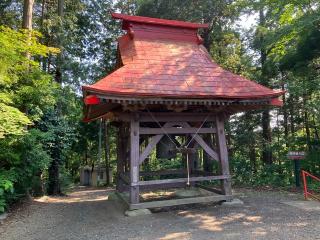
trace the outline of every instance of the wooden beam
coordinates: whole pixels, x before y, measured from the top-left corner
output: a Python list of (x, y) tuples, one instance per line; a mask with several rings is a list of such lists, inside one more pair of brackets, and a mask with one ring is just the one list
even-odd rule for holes
[(152, 191), (162, 189), (179, 188), (185, 188), (186, 186), (187, 185), (183, 182), (178, 182), (180, 183), (174, 183), (158, 184), (145, 185), (139, 186), (141, 192), (142, 191)]
[[(214, 160), (219, 161), (219, 157), (217, 153), (204, 141), (202, 137), (197, 134), (192, 134), (192, 136), (197, 143), (201, 146), (208, 155), (214, 159)], [(186, 122), (183, 123), (184, 127), (190, 127), (190, 125)]]
[(161, 176), (166, 175), (177, 174), (178, 176), (178, 174), (182, 175), (180, 174), (185, 174), (187, 173), (187, 169), (168, 169), (166, 170), (151, 171), (147, 172), (140, 172), (140, 176)]
[(150, 142), (147, 146), (142, 153), (139, 158), (139, 165), (143, 163), (143, 162), (148, 156), (154, 148), (155, 148), (157, 144), (161, 139), (164, 135), (163, 134), (161, 135), (157, 135), (152, 137)]
[[(185, 188), (186, 186), (187, 185), (183, 182), (179, 182), (181, 183), (174, 183), (160, 184), (162, 185), (157, 184), (151, 185), (147, 185), (139, 186), (139, 190), (140, 192), (145, 191), (150, 191), (162, 189), (179, 188)], [(124, 191), (130, 191), (130, 186), (128, 185), (124, 185), (123, 187)]]
[(173, 98), (151, 97), (126, 97), (122, 95), (109, 95), (107, 96), (98, 92), (89, 90), (85, 93), (97, 95), (103, 102), (110, 102), (136, 104), (163, 104), (171, 106), (171, 105), (176, 106), (201, 105), (210, 106), (230, 105), (251, 104), (266, 104), (270, 102), (270, 96), (263, 99), (246, 100), (234, 99), (200, 99), (182, 98), (176, 99), (178, 98)]
[(217, 153), (203, 140), (203, 138), (198, 135), (197, 134), (194, 138), (198, 143), (210, 157), (217, 161), (219, 161), (219, 157)]
[(169, 128), (168, 127), (158, 128), (146, 128), (142, 127), (144, 128), (140, 128), (140, 134), (151, 134), (149, 135), (156, 134), (162, 134), (165, 132), (168, 134), (186, 134), (197, 133), (201, 134), (206, 133), (216, 133), (216, 129), (214, 128), (202, 128), (200, 129), (192, 127), (182, 128), (173, 127)]
[(130, 202), (131, 204), (135, 203), (139, 203), (139, 187), (137, 183), (139, 182), (139, 122), (137, 118), (137, 116), (132, 116), (130, 123)]
[[(219, 151), (220, 159), (221, 170), (223, 175), (230, 175), (229, 166), (228, 152), (227, 147), (225, 135), (224, 124), (224, 120), (222, 116), (217, 116), (216, 118), (217, 138), (218, 147)], [(222, 190), (225, 195), (232, 195), (231, 184), (231, 178), (227, 178), (223, 180), (223, 183)]]
[(204, 176), (212, 176), (213, 174), (214, 173), (210, 172), (202, 170), (200, 170), (196, 169), (192, 171), (192, 175), (193, 174)]
[(104, 104), (94, 105), (88, 105), (86, 108), (87, 113), (85, 113), (85, 116), (89, 118), (91, 122), (92, 121), (98, 119), (102, 117), (109, 112), (117, 107), (117, 104), (109, 103), (102, 103)]
[[(163, 131), (159, 133), (160, 134), (153, 137), (148, 145), (144, 150), (142, 154), (140, 155), (139, 160), (139, 164), (142, 164), (143, 162), (148, 156), (151, 152), (156, 146), (157, 144), (161, 139), (164, 136)], [(165, 128), (174, 126), (175, 125), (180, 123), (170, 122), (166, 122), (163, 127)], [(140, 126), (139, 128), (139, 133), (142, 128)]]
[[(169, 179), (157, 180), (141, 181), (133, 183), (132, 181), (131, 186), (137, 186), (150, 185), (161, 184), (172, 183), (187, 182), (188, 180), (188, 178), (178, 178), (174, 179)], [(220, 180), (229, 178), (229, 176), (222, 175), (220, 176), (206, 176), (194, 177), (190, 177), (189, 180), (190, 182), (205, 181), (216, 180)]]
[[(162, 112), (152, 112), (151, 114), (147, 112), (142, 112), (144, 113), (140, 113), (140, 117), (139, 121), (142, 122), (155, 122), (154, 119), (155, 119), (159, 122), (178, 122), (182, 120), (188, 122), (202, 122), (206, 117), (208, 121), (215, 121), (215, 117), (212, 113), (208, 118), (208, 113), (184, 113), (166, 112), (160, 113)], [(131, 117), (131, 114), (129, 113), (118, 112), (114, 112), (115, 116), (118, 120), (125, 121), (130, 121)]]
[(129, 207), (130, 210), (148, 208), (155, 208), (180, 205), (188, 204), (201, 203), (216, 202), (230, 200), (232, 199), (232, 196), (224, 195), (214, 195), (212, 196), (195, 197), (187, 198), (175, 199), (146, 202), (135, 204), (130, 204)]

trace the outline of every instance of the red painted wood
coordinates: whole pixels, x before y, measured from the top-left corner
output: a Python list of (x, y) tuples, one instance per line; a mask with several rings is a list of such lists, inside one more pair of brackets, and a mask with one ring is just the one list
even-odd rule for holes
[(277, 98), (274, 98), (270, 100), (270, 105), (275, 106), (277, 106), (282, 107), (283, 105), (283, 101)]
[(308, 191), (307, 181), (306, 179), (307, 177), (311, 177), (314, 180), (320, 182), (320, 178), (317, 177), (311, 174), (310, 173), (303, 170), (301, 171), (303, 182), (304, 192), (304, 196), (306, 200), (309, 196), (320, 201), (320, 198), (312, 193)]
[(84, 103), (87, 105), (98, 105), (100, 102), (100, 100), (97, 96), (93, 95), (89, 95), (84, 98)]

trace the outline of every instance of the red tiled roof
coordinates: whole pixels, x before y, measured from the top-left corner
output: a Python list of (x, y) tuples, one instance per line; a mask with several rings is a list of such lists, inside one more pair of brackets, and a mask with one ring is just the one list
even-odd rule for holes
[(167, 20), (124, 15), (120, 14), (113, 14), (113, 17), (126, 21), (128, 33), (119, 38), (119, 49), (123, 66), (109, 75), (92, 85), (83, 87), (83, 90), (108, 95), (122, 95), (136, 97), (154, 97), (187, 98), (218, 99), (253, 99), (277, 97), (281, 95), (282, 91), (275, 91), (247, 79), (243, 77), (232, 73), (223, 69), (214, 62), (200, 41), (197, 31), (204, 24), (198, 24)]

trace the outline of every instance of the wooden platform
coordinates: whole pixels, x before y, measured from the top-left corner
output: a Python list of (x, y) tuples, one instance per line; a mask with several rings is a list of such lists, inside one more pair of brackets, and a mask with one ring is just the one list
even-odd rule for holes
[(171, 199), (159, 200), (143, 201), (138, 203), (130, 204), (129, 198), (128, 194), (126, 197), (126, 194), (117, 192), (118, 197), (125, 203), (129, 210), (140, 209), (148, 208), (152, 208), (167, 207), (181, 205), (189, 204), (204, 203), (214, 202), (227, 201), (231, 201), (232, 199), (232, 195), (226, 195), (218, 194), (208, 191), (201, 189), (201, 191), (206, 193), (200, 196), (181, 198), (175, 198)]

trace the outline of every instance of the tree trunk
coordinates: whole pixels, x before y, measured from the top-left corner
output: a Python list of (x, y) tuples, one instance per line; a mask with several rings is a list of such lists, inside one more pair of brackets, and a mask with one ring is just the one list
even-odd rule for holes
[(32, 24), (33, 10), (34, 0), (24, 0), (23, 11), (22, 28), (30, 30), (32, 30)]
[(105, 119), (104, 121), (104, 128), (105, 150), (105, 156), (106, 174), (106, 184), (109, 185), (110, 185), (110, 164), (109, 166), (110, 158), (110, 149), (109, 132), (111, 131), (108, 131), (109, 124), (108, 123)]
[[(34, 0), (24, 0), (23, 9), (22, 24), (22, 28), (30, 31), (32, 30), (32, 24), (33, 10)], [(31, 198), (29, 191), (30, 190), (26, 190), (26, 196), (28, 199), (32, 199)], [(31, 31), (29, 35), (29, 36), (27, 40), (27, 45), (30, 45), (31, 35)], [(25, 55), (29, 60), (31, 57), (30, 53), (26, 51)], [(28, 114), (28, 107), (26, 107), (26, 108), (24, 111), (27, 116)], [(28, 127), (26, 124), (25, 129), (28, 129)], [(39, 181), (41, 181), (41, 178), (39, 178)]]
[[(272, 151), (271, 149), (272, 137), (270, 125), (270, 117), (269, 110), (264, 110), (262, 113), (262, 136), (263, 140), (262, 153), (262, 161), (267, 164), (272, 164)], [(267, 53), (264, 44), (265, 39), (264, 38), (263, 34), (260, 34), (260, 45), (261, 43), (260, 51), (261, 73), (261, 77), (264, 85), (268, 86), (269, 82), (267, 74), (267, 70), (265, 65), (267, 58)], [(263, 6), (260, 8), (259, 15), (259, 22), (260, 26), (265, 26), (266, 23), (265, 18)]]
[(209, 53), (210, 53), (211, 44), (212, 44), (211, 38), (210, 36), (212, 29), (210, 28), (206, 29), (205, 29), (202, 36), (203, 38), (203, 44), (205, 48), (206, 48)]
[(58, 16), (63, 17), (64, 13), (64, 0), (58, 0)]
[[(60, 149), (56, 149), (57, 153), (54, 156), (49, 168), (49, 183), (48, 194), (51, 195), (57, 195), (61, 194), (61, 190), (59, 182), (59, 170), (61, 159)], [(55, 75), (55, 81), (60, 84), (62, 84), (62, 73), (60, 69), (60, 61), (58, 60), (60, 55), (58, 55), (57, 58), (56, 70)], [(61, 18), (63, 12), (60, 12), (60, 9), (63, 9), (63, 4), (61, 7), (61, 3), (62, 5), (64, 1), (58, 0), (58, 14)], [(58, 116), (61, 116), (61, 109), (59, 102), (58, 103), (56, 107)], [(57, 45), (61, 48), (59, 39)]]
[(59, 162), (57, 159), (53, 159), (48, 170), (49, 174), (48, 192), (49, 195), (60, 195), (61, 193), (59, 178)]
[(306, 141), (308, 149), (310, 150), (311, 146), (311, 136), (309, 124), (309, 120), (307, 108), (307, 97), (305, 94), (303, 97), (303, 103), (304, 109), (303, 107), (304, 117), (304, 122), (306, 134)]
[(317, 127), (315, 120), (314, 114), (313, 117), (313, 122), (314, 132), (315, 138), (318, 142), (320, 138), (319, 139), (319, 135)]
[(121, 192), (122, 190), (123, 192), (123, 183), (121, 178), (120, 177), (121, 174), (125, 172), (125, 158), (126, 153), (124, 150), (124, 139), (125, 129), (124, 124), (125, 123), (121, 122), (118, 128), (117, 135), (117, 166), (116, 185), (116, 189)]
[(249, 157), (252, 168), (253, 173), (257, 173), (257, 167), (256, 154), (256, 150), (254, 145), (251, 145), (250, 148), (249, 153)]
[[(287, 143), (288, 137), (288, 131), (289, 133), (288, 126), (288, 112), (287, 110), (286, 97), (284, 93), (282, 96), (283, 105), (283, 109), (282, 107), (283, 111), (284, 121), (283, 123), (284, 127), (284, 136), (286, 141), (285, 142), (286, 146), (288, 145), (288, 141)], [(284, 86), (284, 82), (282, 85), (282, 89), (283, 91), (285, 90)]]
[(272, 152), (271, 148), (272, 138), (270, 124), (270, 117), (268, 109), (262, 112), (262, 127), (263, 131), (262, 134), (263, 140), (262, 159), (264, 163), (268, 164), (272, 164)]
[(57, 46), (59, 47), (60, 51), (60, 52), (57, 56), (56, 62), (55, 81), (61, 85), (62, 83), (62, 72), (61, 68), (62, 62), (62, 53), (61, 42), (62, 34), (63, 28), (62, 30), (63, 24), (62, 26), (64, 11), (64, 0), (58, 0), (58, 10), (57, 8), (58, 15), (60, 18), (61, 23), (60, 23), (57, 34), (58, 35), (57, 42)]

